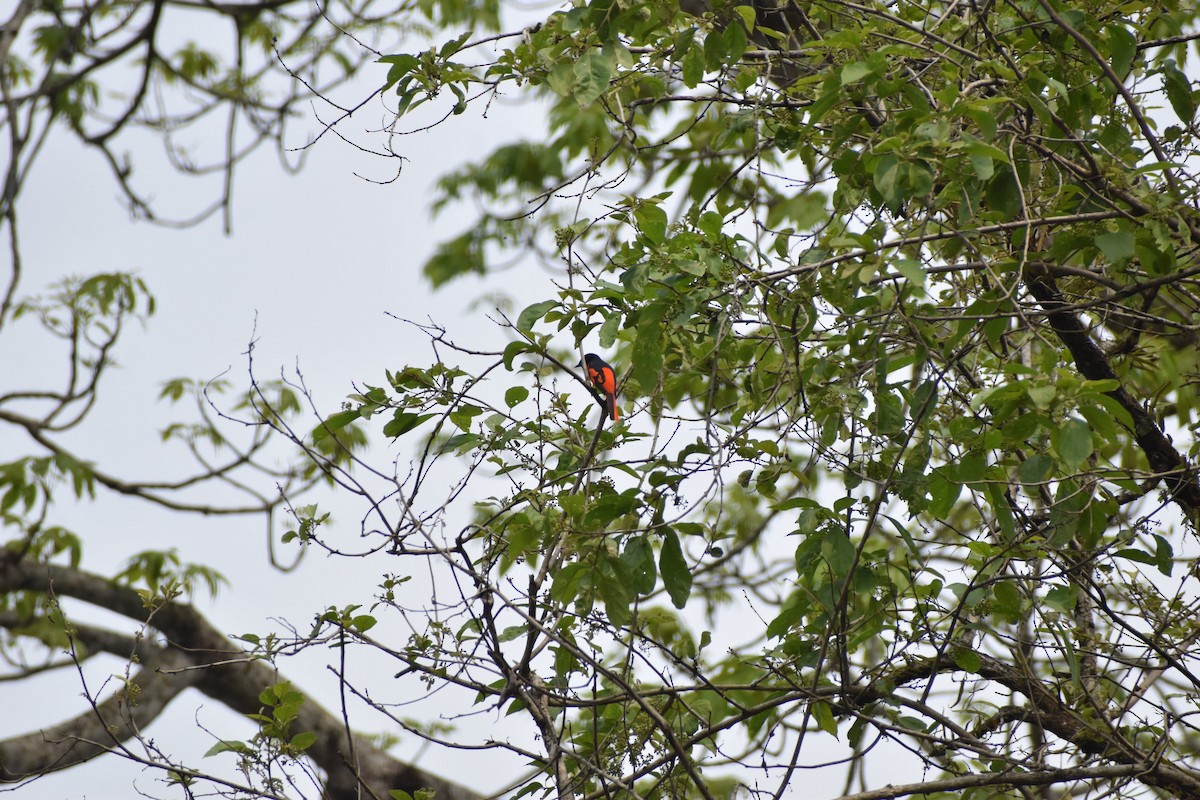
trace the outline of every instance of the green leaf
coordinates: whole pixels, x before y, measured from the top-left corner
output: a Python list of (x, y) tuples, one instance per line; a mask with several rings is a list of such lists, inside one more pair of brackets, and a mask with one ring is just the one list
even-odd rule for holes
[(1087, 422), (1094, 433), (1094, 438), (1101, 442), (1108, 441), (1115, 441), (1121, 436), (1121, 432), (1116, 423), (1105, 407), (1098, 405), (1080, 405), (1077, 409)]
[(935, 176), (929, 165), (922, 161), (910, 162), (906, 165), (904, 185), (906, 194), (911, 197), (923, 197), (929, 194), (933, 189)]
[(1062, 547), (1073, 540), (1080, 527), (1080, 517), (1090, 502), (1090, 494), (1074, 480), (1059, 480), (1055, 495), (1055, 499), (1050, 511), (1050, 529), (1049, 541), (1050, 547)]
[(240, 741), (226, 740), (222, 740), (208, 749), (203, 757), (210, 757), (225, 752), (248, 753), (252, 752), (252, 748), (247, 743)]
[(822, 701), (814, 701), (810, 707), (812, 711), (813, 717), (821, 730), (836, 738), (838, 733), (837, 723), (835, 718), (829, 705)]
[(767, 225), (771, 228), (777, 228), (785, 221), (791, 222), (799, 229), (808, 229), (826, 222), (828, 218), (828, 213), (825, 194), (818, 192), (802, 192), (784, 200), (773, 204), (768, 210)]
[(556, 65), (546, 76), (546, 84), (557, 94), (563, 97), (570, 97), (577, 82), (574, 63), (568, 62), (563, 62)]
[(471, 37), (473, 31), (467, 30), (459, 36), (446, 42), (439, 48), (438, 53), (441, 58), (445, 59), (461, 50), (463, 46)]
[(459, 405), (452, 411), (448, 414), (448, 419), (461, 430), (464, 432), (470, 432), (474, 418), (482, 413), (482, 409), (480, 407), (465, 403)]
[(705, 62), (703, 50), (692, 41), (681, 59), (681, 71), (684, 84), (689, 88), (695, 88), (703, 79), (705, 72)]
[(1068, 614), (1073, 612), (1078, 600), (1078, 586), (1055, 586), (1048, 591), (1045, 598), (1045, 602), (1048, 606), (1061, 613)]
[(555, 574), (551, 587), (551, 597), (559, 603), (567, 604), (575, 600), (589, 575), (590, 568), (584, 564), (576, 562), (568, 564), (561, 569)]
[(634, 213), (639, 231), (654, 244), (661, 244), (665, 239), (668, 220), (666, 211), (656, 204), (644, 203), (637, 206)]
[(1048, 385), (1036, 386), (1028, 389), (1027, 394), (1030, 399), (1038, 409), (1045, 411), (1051, 407), (1052, 402), (1057, 395), (1058, 389), (1054, 384), (1046, 384)]
[(1196, 106), (1190, 82), (1185, 74), (1177, 68), (1173, 60), (1167, 59), (1161, 69), (1164, 90), (1173, 109), (1183, 124), (1190, 124), (1195, 116)]
[(833, 574), (839, 582), (845, 580), (849, 575), (854, 565), (856, 557), (856, 549), (843, 530), (830, 528), (825, 535), (821, 548), (821, 553)]
[(345, 426), (358, 419), (360, 415), (357, 410), (347, 410), (333, 413), (314, 429), (313, 434), (314, 443), (320, 441), (326, 438), (335, 432), (344, 428)]
[(985, 192), (985, 198), (988, 205), (992, 210), (998, 212), (1001, 219), (1011, 219), (1021, 212), (1022, 204), (1022, 197), (1020, 187), (1011, 169), (1007, 169), (997, 172), (988, 183)]
[(1115, 265), (1122, 265), (1134, 257), (1135, 253), (1135, 237), (1130, 231), (1116, 231), (1095, 236), (1095, 243), (1105, 256), (1109, 262)]
[(1013, 625), (1019, 621), (1023, 607), (1021, 595), (1015, 584), (1010, 581), (1000, 581), (994, 585), (992, 590), (993, 598), (992, 610), (993, 614), (1000, 616)]
[(529, 397), (529, 391), (526, 387), (520, 386), (509, 387), (505, 394), (505, 403), (511, 409)]
[(296, 751), (303, 752), (310, 748), (317, 741), (317, 733), (309, 731), (305, 731), (296, 734), (290, 739), (289, 744), (292, 749)]
[(392, 420), (385, 424), (383, 428), (383, 435), (394, 438), (399, 437), (412, 430), (435, 415), (431, 414), (418, 415), (398, 409), (394, 413)]
[(735, 7), (735, 11), (739, 14), (747, 31), (752, 32), (754, 31), (756, 20), (756, 13), (753, 6), (745, 5), (740, 5)]
[(724, 66), (727, 53), (725, 41), (722, 35), (716, 31), (712, 31), (706, 37), (704, 43), (704, 55), (705, 65), (708, 71), (718, 71)]
[(904, 173), (901, 162), (896, 155), (889, 153), (880, 157), (875, 167), (872, 178), (873, 182), (883, 199), (884, 204), (891, 208), (897, 207), (903, 199), (903, 192), (902, 177)]
[(639, 323), (635, 340), (631, 349), (631, 376), (645, 390), (649, 391), (656, 387), (662, 367), (663, 360), (662, 343), (663, 328), (660, 320), (649, 317), (643, 313), (643, 320)]
[(621, 556), (632, 581), (631, 588), (639, 595), (647, 594), (653, 591), (657, 578), (653, 549), (648, 538), (644, 535), (631, 538), (626, 544)]
[(636, 599), (623, 563), (603, 556), (596, 586), (605, 604), (605, 611), (612, 624), (618, 627), (623, 627), (632, 621), (631, 603)]
[(725, 54), (723, 61), (730, 66), (739, 61), (746, 50), (748, 45), (748, 39), (746, 30), (743, 26), (736, 24), (730, 24), (723, 34)]
[(842, 69), (840, 75), (840, 81), (842, 86), (852, 85), (860, 82), (875, 71), (874, 67), (866, 62), (858, 61), (846, 64)]
[(1124, 79), (1130, 74), (1137, 52), (1137, 39), (1124, 25), (1110, 24), (1103, 27), (1108, 41), (1112, 69), (1119, 78)]
[(615, 313), (607, 317), (600, 328), (598, 337), (600, 346), (604, 348), (611, 348), (615, 342), (622, 318), (621, 314)]
[(514, 516), (511, 520), (506, 532), (506, 539), (505, 556), (510, 562), (535, 549), (542, 539), (544, 520), (531, 509), (527, 509), (525, 513)]
[(541, 302), (535, 303), (524, 309), (519, 316), (517, 322), (517, 329), (526, 332), (531, 332), (535, 323), (539, 321), (551, 310), (559, 306), (559, 302), (555, 300), (547, 300)]
[(982, 155), (971, 154), (969, 158), (977, 178), (986, 181), (993, 177), (994, 173), (994, 162), (990, 157)]
[(527, 625), (517, 625), (507, 627), (498, 634), (498, 640), (503, 643), (513, 641), (524, 636), (527, 631)]
[(601, 51), (592, 51), (579, 58), (574, 67), (574, 72), (576, 79), (573, 89), (574, 100), (582, 107), (587, 107), (608, 90), (614, 64), (611, 56)]
[(1154, 538), (1156, 542), (1156, 549), (1154, 563), (1162, 575), (1170, 577), (1172, 573), (1174, 564), (1173, 557), (1173, 548), (1169, 541), (1160, 535), (1154, 533)]
[(664, 529), (659, 565), (665, 587), (675, 607), (681, 609), (685, 606), (691, 591), (693, 579), (683, 554), (679, 540), (674, 530), (668, 527)]
[(985, 478), (987, 471), (987, 452), (973, 450), (964, 455), (956, 466), (955, 476), (958, 481), (965, 484), (975, 484), (980, 482)]
[(516, 340), (506, 345), (503, 357), (506, 370), (513, 371), (513, 365), (517, 356), (530, 350), (530, 345), (523, 340)]
[(785, 599), (779, 613), (768, 625), (766, 633), (769, 638), (782, 638), (797, 624), (802, 620), (804, 614), (809, 608), (808, 600), (799, 592), (794, 592)]
[(898, 272), (906, 278), (914, 286), (921, 287), (925, 286), (926, 274), (919, 260), (910, 258), (900, 258), (895, 261), (895, 266)]
[(179, 378), (165, 382), (159, 396), (160, 399), (167, 399), (171, 402), (175, 402), (183, 397), (184, 393), (192, 387), (192, 383), (189, 379)]
[(420, 64), (420, 60), (417, 56), (409, 54), (386, 55), (378, 59), (378, 63), (386, 63), (391, 65), (383, 88), (385, 90), (396, 84), (399, 80), (413, 70)]
[(962, 484), (948, 479), (940, 469), (933, 472), (930, 482), (930, 500), (929, 513), (936, 519), (944, 519), (948, 517), (962, 490)]
[(1005, 541), (1013, 541), (1016, 536), (1016, 522), (1011, 503), (1000, 482), (994, 482), (985, 485), (988, 502), (993, 510), (994, 516), (1000, 528)]
[(810, 124), (817, 125), (842, 99), (842, 93), (835, 82), (827, 82), (822, 88), (822, 92), (813, 103), (808, 112)]
[(973, 674), (977, 674), (982, 667), (982, 660), (980, 656), (972, 650), (963, 647), (954, 650), (954, 659), (957, 666), (965, 672)]
[(1035, 485), (1046, 479), (1053, 464), (1053, 458), (1043, 454), (1034, 454), (1021, 463), (1018, 469), (1018, 477), (1024, 485)]
[(963, 147), (970, 156), (986, 158), (990, 162), (998, 162), (1006, 164), (1010, 162), (1009, 155), (1005, 150), (972, 137), (965, 139)]
[(1094, 449), (1090, 427), (1083, 421), (1076, 418), (1071, 418), (1051, 435), (1052, 445), (1062, 461), (1068, 469), (1075, 469), (1091, 455)]
[[(471, 433), (461, 433), (448, 437), (442, 445), (442, 449), (438, 452), (455, 452), (461, 455), (473, 449), (479, 441), (479, 437)], [(464, 419), (470, 418), (460, 418), (460, 422)]]

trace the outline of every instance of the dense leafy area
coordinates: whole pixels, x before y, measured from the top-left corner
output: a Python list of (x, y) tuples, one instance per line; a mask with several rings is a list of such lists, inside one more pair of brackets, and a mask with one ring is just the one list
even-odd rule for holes
[[(382, 531), (397, 556), (444, 559), (465, 586), (460, 606), (431, 620), (440, 635), (407, 656), (413, 669), (431, 670), (448, 651), (484, 699), (498, 693), (529, 713), (544, 739), (546, 769), (560, 797), (617, 788), (644, 796), (729, 793), (736, 784), (778, 794), (831, 753), (816, 737), (836, 738), (864, 790), (904, 775), (939, 779), (890, 794), (1066, 783), (1072, 792), (1196, 794), (1200, 784), (1187, 763), (1196, 590), (1193, 563), (1200, 489), (1194, 467), (1197, 236), (1194, 93), (1186, 75), (1193, 10), (1135, 3), (698, 4), (630, 1), (574, 3), (508, 40), (496, 56), (462, 36), (425, 52), (383, 57), (401, 126), (426, 103), (455, 115), (498, 94), (531, 93), (548, 105), (546, 133), (503, 147), (442, 181), (438, 208), (484, 198), (485, 215), (425, 265), (438, 285), (524, 252), (549, 272), (545, 297), (506, 325), (511, 342), (488, 366), (407, 366), (330, 421), (383, 418), (382, 434), (420, 439), (425, 457), (399, 495), (423, 498), (431, 516), (396, 515)], [(502, 477), (510, 489), (478, 505), (475, 520), (452, 535), (433, 525), (443, 509), (422, 485), (429, 464), (449, 452)], [(564, 401), (576, 353), (598, 348), (620, 367), (624, 418), (607, 431)], [(869, 753), (886, 740), (910, 757), (872, 770)]]

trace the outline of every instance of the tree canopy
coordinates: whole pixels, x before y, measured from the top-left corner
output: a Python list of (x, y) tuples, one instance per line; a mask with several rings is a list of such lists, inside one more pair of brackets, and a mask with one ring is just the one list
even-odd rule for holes
[[(505, 753), (513, 767), (490, 791), (560, 800), (824, 796), (871, 800), (907, 796), (1200, 797), (1196, 742), (1199, 475), (1196, 468), (1200, 215), (1193, 43), (1200, 9), (1177, 3), (1023, 0), (937, 2), (584, 0), (507, 19), (495, 6), (421, 0), (368, 14), (352, 2), (332, 11), (287, 3), (204, 7), (233, 21), (239, 46), (228, 68), (190, 68), (155, 49), (154, 24), (177, 3), (69, 7), (25, 2), (5, 28), (3, 90), (13, 155), (5, 201), (14, 275), (0, 322), (29, 313), (72, 343), (69, 389), (0, 395), (0, 420), (23, 431), (38, 454), (8, 462), (0, 473), (9, 545), (0, 566), (5, 653), (26, 673), (52, 663), (106, 650), (130, 658), (126, 689), (55, 730), (0, 743), (0, 777), (13, 782), (96, 756), (145, 759), (185, 794), (475, 799), (455, 781), (386, 755), (386, 737), (421, 738), (433, 747)], [(485, 120), (497, 99), (524, 99), (546, 110), (546, 127), (443, 176), (431, 208), (471, 217), (422, 267), (433, 287), (473, 275), (520, 281), (540, 299), (517, 313), (493, 312), (483, 333), (460, 321), (423, 324), (434, 359), (384, 364), (358, 382), (341, 409), (308, 410), (304, 385), (253, 381), (236, 412), (251, 440), (235, 445), (214, 410), (170, 435), (224, 446), (229, 459), (178, 485), (132, 485), (56, 444), (58, 431), (84, 422), (122, 323), (151, 309), (141, 281), (117, 274), (64, 283), (40, 300), (18, 302), (17, 192), (37, 145), (24, 120), (60, 121), (111, 160), (91, 74), (140, 46), (145, 86), (183, 80), (209, 109), (283, 121), (306, 92), (338, 105), (318, 146), (340, 137), (385, 155), (402, 154), (404, 138)], [(275, 513), (277, 546), (378, 562), (379, 585), (283, 635), (225, 636), (187, 604), (186, 587), (214, 573), (143, 553), (123, 575), (95, 576), (78, 567), (92, 534), (54, 527), (54, 497), (120, 491), (188, 513)], [(255, 737), (220, 740), (212, 754), (239, 761), (238, 781), (145, 745), (144, 724), (188, 685), (253, 718)], [(298, 651), (323, 651), (340, 680), (341, 713), (332, 713), (277, 674)], [(378, 92), (348, 101), (306, 75), (324, 63), (377, 75)], [(149, 633), (138, 637), (64, 619), (58, 596), (116, 611)], [(252, 503), (219, 508), (176, 499), (195, 484), (236, 474)], [(577, 362), (598, 351), (617, 371), (619, 421)], [(332, 519), (312, 493), (322, 487), (360, 498), (361, 521)], [(387, 128), (363, 142), (349, 127), (366, 103), (389, 114)], [(390, 663), (393, 680), (361, 684), (346, 663)], [(282, 471), (260, 460), (269, 442), (291, 444), (294, 466)], [(386, 23), (403, 39), (391, 50), (358, 34)], [(244, 65), (241, 47), (258, 42), (271, 78)], [(45, 70), (14, 67), (21, 34)], [(241, 150), (225, 149), (224, 199)], [(122, 120), (147, 121), (140, 90)], [(196, 386), (172, 381), (165, 393), (178, 399)]]

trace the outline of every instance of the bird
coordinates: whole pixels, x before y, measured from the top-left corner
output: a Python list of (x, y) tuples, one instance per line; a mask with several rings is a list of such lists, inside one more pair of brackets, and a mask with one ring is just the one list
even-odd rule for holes
[(586, 364), (588, 378), (604, 397), (604, 407), (606, 412), (615, 423), (619, 418), (616, 400), (617, 389), (614, 368), (592, 352), (585, 355), (583, 361), (576, 365), (578, 367)]

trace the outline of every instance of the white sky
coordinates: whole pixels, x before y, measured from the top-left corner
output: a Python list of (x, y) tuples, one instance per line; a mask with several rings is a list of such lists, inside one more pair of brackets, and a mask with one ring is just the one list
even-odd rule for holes
[[(66, 275), (136, 269), (158, 300), (158, 311), (144, 330), (131, 326), (115, 355), (123, 368), (109, 372), (91, 420), (66, 441), (80, 455), (129, 480), (180, 477), (187, 455), (161, 444), (158, 431), (170, 421), (190, 416), (187, 405), (174, 409), (156, 399), (163, 380), (178, 376), (212, 378), (226, 371), (237, 386), (246, 386), (246, 346), (257, 323), (256, 373), (268, 379), (299, 364), (324, 413), (333, 412), (356, 380), (383, 384), (383, 371), (430, 360), (426, 337), (388, 315), (451, 325), (458, 340), (492, 346), (498, 334), (485, 318), (488, 308), (468, 309), (486, 287), (471, 278), (435, 294), (419, 272), (435, 243), (463, 230), (473, 215), (449, 213), (432, 222), (427, 207), (435, 179), (520, 133), (538, 137), (543, 119), (535, 108), (497, 103), (483, 120), (475, 107), (437, 131), (396, 141), (408, 160), (398, 181), (382, 187), (354, 176), (355, 172), (386, 178), (391, 166), (329, 138), (316, 146), (300, 174), (289, 177), (265, 148), (239, 169), (235, 191), (234, 236), (223, 236), (218, 215), (195, 229), (178, 231), (130, 221), (104, 164), (60, 133), (46, 145), (19, 201), (25, 272), (21, 295), (34, 294)], [(282, 575), (268, 568), (262, 519), (210, 518), (173, 514), (118, 496), (74, 508), (61, 491), (57, 519), (85, 539), (84, 568), (108, 574), (139, 550), (176, 548), (183, 560), (212, 565), (231, 581), (213, 602), (201, 594), (199, 605), (216, 626), (233, 633), (280, 630), (270, 618), (283, 617), (302, 629), (327, 605), (369, 604), (382, 574), (398, 565), (374, 560), (333, 560), (312, 552), (296, 575)], [(36, 686), (0, 683), (0, 736), (19, 734), (61, 721), (81, 709), (78, 675), (40, 677)], [(132, 779), (152, 794), (169, 794), (152, 773), (108, 757), (3, 794), (16, 798), (88, 798), (130, 796)], [(167, 749), (194, 762), (214, 741), (194, 723), (222, 731), (233, 715), (189, 692), (148, 733)], [(30, 388), (47, 379), (53, 387), (64, 360), (25, 324), (0, 336), (0, 371), (7, 389)], [(181, 213), (205, 206), (213, 197), (196, 180), (141, 169), (139, 186)], [(318, 658), (285, 663), (288, 678), (332, 706), (335, 680)], [(465, 773), (446, 760), (421, 764), (479, 789), (495, 788), (496, 772), (488, 768)], [(357, 540), (358, 508), (333, 506), (348, 542)], [(384, 118), (377, 102), (347, 130), (365, 130)], [(88, 670), (92, 682), (123, 668), (113, 658)], [(6, 437), (4, 447), (14, 457), (37, 448)], [(368, 69), (361, 87), (383, 78), (382, 68)], [(385, 730), (382, 721), (361, 720), (364, 730)], [(553, 287), (525, 282), (526, 296)]]

